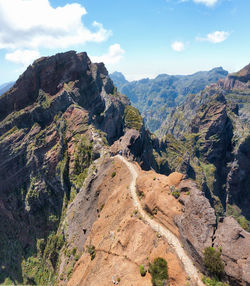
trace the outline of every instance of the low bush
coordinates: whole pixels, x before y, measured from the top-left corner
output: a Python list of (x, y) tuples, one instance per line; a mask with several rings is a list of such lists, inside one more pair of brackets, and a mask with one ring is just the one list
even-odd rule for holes
[(216, 279), (212, 279), (208, 277), (203, 277), (202, 280), (203, 283), (208, 286), (228, 286), (228, 284), (223, 282), (221, 282)]
[(209, 274), (213, 277), (217, 278), (221, 277), (224, 272), (224, 264), (221, 258), (221, 250), (217, 251), (215, 248), (211, 247), (207, 247), (204, 251), (204, 256), (203, 261), (205, 266), (209, 272)]
[(91, 261), (92, 260), (95, 258), (96, 254), (95, 246), (91, 245), (88, 245), (87, 248), (87, 250), (91, 257)]
[(168, 268), (166, 260), (162, 258), (158, 257), (159, 258), (156, 258), (152, 264), (150, 262), (149, 267), (149, 273), (151, 274), (152, 278), (152, 282), (153, 286), (164, 286), (168, 279)]
[(141, 266), (140, 264), (140, 273), (143, 278), (146, 274), (147, 272), (147, 271), (142, 264)]
[(180, 192), (178, 191), (173, 191), (171, 194), (177, 199), (180, 197)]

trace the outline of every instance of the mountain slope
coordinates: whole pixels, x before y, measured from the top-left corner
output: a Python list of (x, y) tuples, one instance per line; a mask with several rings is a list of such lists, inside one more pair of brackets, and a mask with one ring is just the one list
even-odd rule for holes
[(123, 135), (125, 126), (124, 119), (124, 110), (129, 101), (115, 91), (114, 87), (103, 64), (92, 64), (86, 53), (69, 52), (50, 57), (42, 58), (36, 61), (19, 78), (11, 90), (0, 97), (0, 154), (1, 158), (0, 173), (0, 233), (1, 245), (0, 258), (1, 264), (0, 283), (6, 283), (10, 280), (18, 284), (52, 284), (58, 278), (56, 274), (60, 265), (60, 257), (66, 243), (63, 230), (65, 226), (64, 220), (67, 207), (81, 187), (89, 172), (94, 172), (96, 165), (92, 163), (107, 151), (107, 146)]
[[(235, 74), (229, 75), (225, 80), (221, 80), (216, 84), (212, 85), (196, 95), (190, 95), (185, 102), (168, 116), (161, 126), (160, 132), (163, 137), (166, 133), (169, 140), (173, 142), (172, 136), (175, 136), (176, 144), (182, 146), (186, 162), (193, 171), (193, 177), (197, 179), (209, 198), (217, 208), (218, 214), (222, 215), (225, 211), (229, 214), (233, 214), (244, 227), (245, 229), (250, 230), (250, 225), (245, 218), (250, 219), (249, 206), (250, 201), (249, 192), (249, 176), (250, 168), (249, 164), (250, 154), (250, 127), (249, 123), (250, 115), (249, 102), (250, 104), (249, 65)], [(175, 164), (175, 168), (179, 169), (181, 165)], [(168, 156), (170, 161), (171, 155)]]
[(153, 79), (143, 79), (138, 81), (128, 82), (122, 74), (117, 72), (110, 75), (110, 76), (120, 92), (128, 96), (134, 106), (138, 108), (145, 120), (147, 127), (153, 132), (158, 129), (166, 117), (175, 107), (183, 102), (188, 94), (194, 94), (202, 90), (211, 83), (217, 82), (220, 78), (224, 78), (228, 73), (220, 67), (221, 68), (215, 68), (206, 72), (198, 72), (194, 74), (185, 76), (172, 76), (165, 74), (160, 75)]

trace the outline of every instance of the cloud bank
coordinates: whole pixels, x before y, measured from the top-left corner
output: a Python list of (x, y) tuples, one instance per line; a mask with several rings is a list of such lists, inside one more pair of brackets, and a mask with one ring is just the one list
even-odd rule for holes
[[(18, 58), (20, 63), (28, 63), (28, 51), (30, 51), (30, 60), (34, 55), (39, 53), (39, 49), (44, 48), (54, 49), (65, 48), (79, 44), (83, 45), (87, 42), (102, 42), (108, 39), (112, 31), (104, 29), (103, 25), (97, 22), (93, 22), (91, 28), (86, 27), (82, 22), (82, 17), (87, 14), (86, 9), (78, 3), (68, 4), (62, 7), (53, 8), (48, 0), (0, 0), (0, 49), (6, 49), (13, 52), (6, 54), (6, 59), (18, 62)], [(24, 59), (21, 58), (23, 53)]]

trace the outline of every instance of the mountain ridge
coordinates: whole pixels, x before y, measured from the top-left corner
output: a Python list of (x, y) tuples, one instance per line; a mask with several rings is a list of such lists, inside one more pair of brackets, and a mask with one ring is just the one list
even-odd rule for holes
[(146, 126), (153, 132), (159, 129), (165, 117), (177, 106), (183, 102), (188, 94), (194, 94), (204, 89), (208, 84), (217, 82), (220, 78), (224, 78), (229, 73), (220, 67), (205, 71), (197, 72), (190, 75), (173, 75), (163, 74), (159, 75), (153, 79), (144, 79), (128, 82), (122, 74), (117, 72), (109, 75), (118, 89), (119, 91), (127, 96), (131, 101), (132, 105), (138, 108), (145, 120)]

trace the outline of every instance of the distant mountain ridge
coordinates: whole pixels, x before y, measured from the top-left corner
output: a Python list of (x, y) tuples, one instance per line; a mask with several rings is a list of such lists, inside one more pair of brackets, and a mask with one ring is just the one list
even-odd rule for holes
[(14, 82), (7, 82), (9, 83), (5, 83), (1, 85), (0, 86), (0, 96), (10, 89), (14, 84)]
[(148, 78), (130, 82), (126, 80), (123, 74), (119, 72), (113, 72), (110, 76), (119, 91), (129, 97), (132, 104), (141, 112), (150, 131), (154, 132), (159, 129), (163, 121), (172, 110), (178, 105), (184, 102), (185, 99), (188, 94), (195, 94), (201, 91), (208, 85), (212, 83), (216, 83), (219, 79), (223, 79), (229, 74), (221, 66), (208, 71), (202, 71), (189, 75), (175, 75), (161, 74), (152, 80)]

